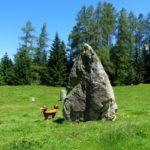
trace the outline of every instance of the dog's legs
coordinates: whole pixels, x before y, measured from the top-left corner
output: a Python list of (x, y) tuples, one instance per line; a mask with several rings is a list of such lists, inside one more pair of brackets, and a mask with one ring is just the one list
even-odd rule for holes
[(48, 115), (44, 115), (45, 121), (49, 120), (48, 119)]
[(52, 118), (56, 117), (55, 116), (55, 112), (53, 115), (52, 113)]

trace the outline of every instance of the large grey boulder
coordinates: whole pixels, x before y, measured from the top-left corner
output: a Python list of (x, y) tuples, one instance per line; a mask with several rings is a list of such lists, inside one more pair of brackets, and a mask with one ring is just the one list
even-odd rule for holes
[(64, 99), (63, 110), (64, 119), (74, 121), (79, 120), (83, 121), (96, 120), (103, 119), (110, 120), (114, 120), (115, 118), (115, 112), (117, 108), (116, 104), (113, 90), (108, 77), (98, 57), (92, 48), (87, 44), (83, 44), (82, 48), (80, 50), (78, 57), (73, 66), (72, 70), (70, 74), (69, 81), (66, 98)]

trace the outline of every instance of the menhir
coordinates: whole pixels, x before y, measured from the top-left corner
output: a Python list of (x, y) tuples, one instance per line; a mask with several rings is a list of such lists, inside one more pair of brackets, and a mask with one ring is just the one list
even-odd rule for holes
[(73, 66), (72, 70), (70, 74), (69, 81), (66, 98), (64, 100), (63, 109), (63, 113), (64, 117), (66, 120), (75, 121), (79, 121), (100, 120), (98, 119), (115, 120), (115, 117), (116, 119), (115, 113), (117, 109), (117, 105), (115, 101), (114, 93), (108, 77), (102, 65), (100, 60), (92, 48), (87, 44), (83, 44), (83, 45), (79, 51), (79, 53), (78, 57)]

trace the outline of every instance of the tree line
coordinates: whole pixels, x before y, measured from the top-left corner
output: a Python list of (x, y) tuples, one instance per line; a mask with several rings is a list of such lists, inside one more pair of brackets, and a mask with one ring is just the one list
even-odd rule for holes
[(66, 48), (64, 43), (59, 37), (58, 33), (56, 33), (55, 37), (51, 46), (50, 51), (49, 48), (49, 43), (48, 45), (49, 40), (46, 23), (43, 24), (39, 37), (36, 37), (34, 34), (35, 29), (30, 21), (28, 21), (25, 26), (21, 29), (23, 33), (23, 34), (20, 38), (20, 42), (18, 50), (14, 57), (13, 61), (8, 57), (7, 52), (1, 60), (0, 67), (0, 85), (26, 85), (35, 84), (48, 85), (52, 85), (57, 86), (55, 85), (65, 86), (67, 81), (68, 71), (67, 67), (67, 63)]
[(72, 32), (69, 36), (69, 44), (71, 48), (70, 55), (70, 61), (72, 65), (78, 54), (78, 50), (83, 42), (90, 44), (97, 53), (100, 58), (105, 69), (108, 74), (111, 81), (113, 85), (126, 85), (142, 83), (150, 83), (150, 12), (145, 17), (142, 13), (137, 16), (132, 12), (128, 12), (123, 7), (118, 13), (115, 8), (112, 4), (105, 2), (103, 3), (100, 1), (95, 9), (92, 5), (88, 7), (83, 6), (77, 15), (76, 24), (73, 28)]
[(23, 34), (20, 38), (20, 42), (18, 50), (12, 61), (6, 53), (1, 60), (0, 65), (0, 85), (25, 85), (36, 84), (58, 86), (66, 86), (68, 78), (69, 73), (78, 54), (78, 51), (83, 43), (89, 43), (93, 48), (96, 52), (101, 60), (104, 67), (113, 85), (126, 85), (144, 83), (150, 83), (150, 12), (145, 17), (142, 13), (137, 16), (132, 12), (127, 12), (127, 10), (123, 8), (118, 12), (116, 10), (114, 6), (110, 3), (100, 1), (95, 8), (92, 5), (88, 7), (84, 6), (81, 9), (78, 13), (76, 19), (76, 23), (71, 32), (68, 39), (69, 39), (67, 48), (65, 44), (60, 38), (57, 32), (50, 48), (49, 39), (46, 23), (43, 24), (40, 35), (37, 38), (34, 34), (35, 29), (29, 20), (22, 29)]

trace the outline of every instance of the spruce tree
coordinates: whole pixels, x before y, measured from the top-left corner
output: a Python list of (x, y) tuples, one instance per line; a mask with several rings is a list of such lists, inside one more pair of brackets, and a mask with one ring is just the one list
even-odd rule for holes
[(1, 82), (6, 85), (13, 85), (14, 83), (14, 67), (12, 61), (9, 57), (8, 57), (7, 52), (1, 60), (1, 68), (0, 66), (1, 74)]
[(144, 83), (150, 83), (150, 48), (149, 44), (145, 44), (143, 47), (143, 73)]
[(3, 85), (4, 85), (4, 80), (2, 75), (1, 64), (1, 60), (0, 62), (0, 86)]
[(130, 62), (129, 60), (130, 65), (129, 72), (130, 72), (130, 76), (128, 77), (129, 83), (138, 84), (140, 81), (140, 77), (139, 79), (140, 75), (139, 76), (140, 72), (137, 71), (137, 67), (140, 67), (138, 66), (137, 66), (139, 62), (138, 61), (136, 65), (135, 61), (135, 57), (137, 54), (136, 39), (136, 34), (138, 25), (138, 21), (136, 16), (132, 13), (134, 12), (130, 12), (128, 16), (128, 20), (129, 36), (129, 56)]
[(68, 77), (68, 65), (66, 53), (66, 47), (64, 42), (62, 40), (60, 47), (60, 59), (59, 60), (61, 64), (61, 67), (60, 74), (62, 74), (62, 77), (61, 75), (60, 82), (61, 80), (63, 84), (61, 85), (66, 86), (67, 85)]
[(102, 37), (103, 39), (102, 34), (102, 17), (103, 7), (103, 3), (100, 1), (97, 6), (94, 13), (94, 24), (95, 32), (94, 30), (95, 36), (95, 47), (92, 48), (96, 49), (96, 52), (99, 53), (99, 50), (102, 46), (102, 41), (103, 41)]
[(111, 76), (112, 73), (113, 75), (113, 70), (111, 61), (110, 60), (110, 51), (112, 47), (112, 38), (114, 35), (114, 34), (116, 27), (115, 28), (116, 22), (116, 15), (115, 8), (111, 5), (113, 4), (107, 3), (106, 2), (102, 5), (99, 4), (99, 7), (96, 9), (100, 9), (98, 12), (98, 10), (94, 13), (99, 12), (102, 14), (99, 14), (100, 18), (95, 19), (100, 21), (97, 22), (98, 25), (97, 26), (100, 31), (101, 31), (100, 35), (96, 35), (99, 36), (99, 40), (98, 40), (100, 43), (98, 47), (97, 48), (97, 53), (101, 59), (103, 65), (105, 69), (109, 76)]
[(143, 71), (143, 45), (145, 29), (145, 19), (143, 14), (139, 14), (137, 21), (137, 27), (135, 35), (135, 44), (136, 46), (135, 50), (133, 62), (135, 70), (136, 75), (135, 78), (135, 82), (138, 83), (144, 82)]
[(39, 59), (42, 65), (43, 64), (47, 62), (47, 53), (48, 43), (47, 45), (48, 39), (47, 27), (46, 23), (44, 23), (41, 29), (41, 31), (38, 41), (38, 51), (37, 56)]
[(132, 68), (132, 71), (130, 75), (130, 79), (132, 79), (132, 83), (137, 84), (141, 82), (141, 76), (140, 78), (141, 74), (140, 76), (141, 70), (140, 72), (139, 67), (140, 69), (142, 64), (139, 63), (141, 63), (139, 57), (140, 59), (140, 57), (137, 46), (136, 45), (136, 37), (138, 25), (138, 21), (136, 16), (132, 13), (134, 12), (130, 12), (128, 16), (128, 20), (129, 34), (130, 34), (129, 39), (129, 50), (130, 62), (131, 66), (130, 71)]
[(32, 62), (30, 56), (29, 57), (28, 52), (25, 46), (24, 46), (22, 47), (21, 47), (15, 56), (15, 60), (14, 58), (15, 64), (15, 78), (16, 76), (15, 84), (18, 85), (26, 85), (31, 84), (32, 79), (31, 72), (32, 74), (31, 65)]
[(128, 16), (128, 24), (130, 35), (130, 55), (132, 63), (133, 63), (133, 60), (135, 52), (136, 47), (135, 40), (136, 36), (135, 38), (136, 35), (137, 27), (138, 24), (136, 16), (132, 13), (134, 12), (130, 12)]
[(142, 53), (143, 51), (142, 55), (143, 53), (142, 57), (143, 55), (143, 72), (144, 82), (146, 83), (150, 83), (150, 12), (147, 16), (147, 18), (145, 20), (145, 28), (143, 44), (143, 48)]
[(115, 69), (114, 84), (131, 84), (133, 79), (131, 78), (132, 76), (132, 67), (130, 61), (130, 39), (131, 41), (130, 33), (127, 22), (128, 21), (126, 11), (125, 9), (122, 9), (120, 12), (118, 23), (118, 36), (116, 46), (112, 49), (111, 54), (112, 58), (111, 56)]
[(112, 37), (114, 33), (115, 30), (116, 14), (114, 7), (109, 3), (105, 3), (99, 2), (97, 7), (95, 11), (92, 5), (89, 7), (83, 6), (77, 15), (77, 20), (76, 18), (77, 23), (69, 37), (69, 43), (71, 48), (70, 55), (71, 53), (70, 59), (71, 65), (69, 66), (72, 66), (73, 62), (73, 60), (75, 60), (78, 53), (78, 49), (80, 49), (80, 45), (85, 42), (91, 45), (97, 53), (101, 59), (105, 69), (109, 75), (112, 71), (112, 65), (110, 59), (110, 50), (112, 46)]
[(105, 2), (103, 5), (103, 7), (101, 19), (102, 35), (102, 42), (103, 46), (111, 46), (112, 44), (112, 37), (114, 34), (116, 22), (116, 13), (115, 9), (112, 4), (108, 3)]
[(67, 62), (65, 49), (65, 45), (60, 39), (57, 33), (53, 42), (51, 50), (50, 55), (48, 62), (48, 68), (49, 80), (49, 84), (54, 86), (59, 85), (64, 86), (66, 85), (67, 77)]
[(93, 41), (95, 36), (94, 35), (93, 26), (94, 16), (93, 18), (94, 14), (94, 9), (92, 5), (91, 6), (87, 8), (86, 6), (83, 6), (79, 12), (78, 11), (76, 22), (77, 22), (72, 31), (70, 35), (69, 36), (69, 44), (71, 49), (70, 52), (70, 64), (72, 65), (70, 65), (72, 68), (73, 62), (76, 58), (78, 54), (78, 50), (80, 49), (81, 44), (85, 43), (89, 43), (92, 47), (94, 44), (94, 42)]
[(37, 42), (38, 47), (35, 50), (34, 63), (33, 63), (34, 65), (32, 66), (33, 70), (33, 81), (37, 84), (47, 84), (47, 77), (48, 75), (46, 69), (47, 71), (47, 66), (46, 68), (47, 62), (47, 53), (48, 43), (47, 45), (48, 40), (48, 36), (46, 23), (44, 23), (41, 29), (41, 31), (40, 35), (38, 39), (38, 44)]
[(70, 47), (69, 56), (70, 54), (69, 59), (69, 69), (71, 72), (71, 69), (77, 56), (79, 47), (79, 43), (82, 43), (80, 41), (82, 36), (81, 36), (79, 27), (77, 25), (75, 26), (74, 26), (72, 31), (70, 35), (69, 36), (69, 45)]
[(31, 58), (32, 56), (32, 59), (35, 53), (35, 49), (34, 44), (35, 36), (33, 34), (35, 30), (33, 26), (32, 27), (32, 22), (30, 21), (28, 21), (25, 26), (26, 27), (24, 27), (21, 29), (23, 33), (23, 37), (22, 35), (20, 39), (22, 40), (22, 46), (27, 49), (28, 54), (30, 54)]

